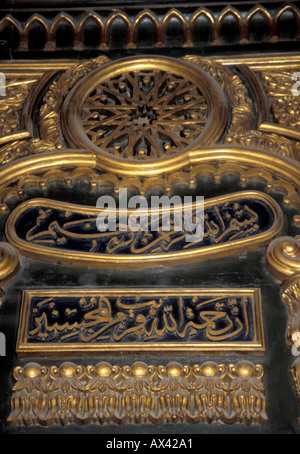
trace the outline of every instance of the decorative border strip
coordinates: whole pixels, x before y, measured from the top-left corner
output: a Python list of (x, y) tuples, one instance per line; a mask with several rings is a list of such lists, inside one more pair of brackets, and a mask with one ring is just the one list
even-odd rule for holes
[(243, 360), (235, 364), (226, 365), (208, 361), (190, 366), (174, 362), (163, 365), (153, 366), (140, 361), (122, 367), (102, 361), (94, 366), (90, 365), (85, 366), (68, 362), (47, 367), (36, 363), (28, 363), (23, 367), (17, 366), (13, 372), (15, 383), (12, 389), (11, 410), (7, 422), (9, 426), (66, 424), (73, 423), (84, 425), (91, 423), (103, 424), (112, 422), (117, 424), (132, 423), (141, 424), (184, 423), (204, 423), (221, 422), (226, 424), (239, 423), (268, 425), (268, 419), (265, 408), (265, 396), (263, 382), (263, 366)]
[(162, 354), (186, 353), (191, 354), (207, 353), (222, 354), (233, 354), (237, 352), (263, 354), (264, 350), (264, 339), (260, 290), (251, 288), (243, 289), (121, 289), (114, 290), (100, 289), (28, 290), (23, 292), (16, 352), (18, 356), (65, 356), (85, 354), (131, 354), (136, 353), (151, 354), (155, 352)]
[(97, 28), (99, 35), (98, 49), (107, 51), (110, 47), (111, 29), (115, 22), (122, 21), (126, 28), (126, 37), (125, 48), (130, 49), (138, 48), (138, 34), (139, 30), (147, 20), (151, 22), (154, 32), (154, 47), (160, 48), (165, 46), (168, 24), (174, 19), (178, 21), (182, 28), (182, 47), (190, 47), (197, 46), (195, 35), (195, 26), (200, 18), (204, 19), (208, 25), (209, 45), (216, 45), (225, 44), (222, 28), (228, 16), (233, 17), (237, 24), (239, 44), (247, 44), (251, 41), (250, 32), (252, 23), (257, 16), (263, 18), (269, 34), (264, 42), (280, 42), (279, 31), (279, 22), (282, 16), (286, 13), (293, 15), (297, 28), (295, 41), (299, 41), (300, 31), (300, 11), (295, 5), (283, 4), (273, 11), (260, 5), (254, 5), (245, 15), (235, 7), (230, 6), (217, 10), (210, 8), (188, 8), (188, 12), (181, 12), (179, 7), (166, 10), (161, 10), (154, 7), (156, 12), (146, 8), (133, 15), (129, 11), (107, 9), (103, 11), (97, 9), (85, 11), (80, 15), (81, 9), (70, 9), (66, 12), (57, 10), (52, 11), (53, 18), (49, 19), (49, 15), (45, 15), (43, 12), (33, 13), (27, 20), (18, 19), (18, 12), (13, 12), (5, 15), (0, 22), (0, 32), (8, 26), (12, 26), (17, 33), (19, 40), (17, 51), (30, 51), (28, 43), (30, 30), (37, 24), (44, 30), (45, 38), (44, 50), (49, 51), (57, 50), (56, 42), (57, 32), (61, 23), (66, 23), (70, 28), (72, 35), (72, 50), (84, 50), (84, 30), (88, 21), (92, 21)]

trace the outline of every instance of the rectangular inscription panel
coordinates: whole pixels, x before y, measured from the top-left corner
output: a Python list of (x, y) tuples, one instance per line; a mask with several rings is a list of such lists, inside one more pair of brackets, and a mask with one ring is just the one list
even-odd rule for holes
[(35, 355), (94, 354), (100, 353), (115, 354), (124, 352), (129, 353), (176, 353), (197, 354), (201, 353), (230, 354), (237, 352), (262, 353), (264, 349), (263, 327), (262, 320), (260, 290), (251, 288), (243, 289), (117, 289), (113, 290), (101, 289), (82, 290), (82, 289), (37, 290), (27, 290), (23, 293), (17, 344), (17, 356)]

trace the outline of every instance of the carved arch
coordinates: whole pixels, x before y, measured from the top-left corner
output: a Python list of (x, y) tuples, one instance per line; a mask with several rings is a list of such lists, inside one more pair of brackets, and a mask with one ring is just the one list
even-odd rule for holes
[(227, 17), (227, 16), (232, 15), (236, 20), (238, 27), (239, 38), (239, 42), (242, 43), (244, 42), (244, 22), (242, 17), (238, 11), (234, 8), (229, 7), (224, 10), (223, 10), (217, 20), (216, 25), (217, 42), (220, 44), (222, 40), (222, 30), (221, 32), (223, 20)]
[(162, 46), (160, 29), (160, 25), (156, 15), (149, 10), (145, 10), (141, 12), (140, 12), (137, 17), (133, 25), (132, 38), (134, 42), (137, 42), (137, 38), (138, 30), (139, 26), (143, 20), (143, 19), (148, 18), (152, 23), (154, 27), (155, 33), (155, 47), (160, 47)]
[(108, 47), (109, 47), (110, 36), (111, 26), (114, 21), (119, 18), (122, 19), (126, 26), (126, 48), (134, 48), (137, 46), (136, 45), (133, 41), (132, 25), (130, 20), (127, 14), (122, 12), (116, 12), (111, 15), (108, 20), (105, 27), (104, 38), (104, 45)]
[(169, 22), (172, 18), (175, 18), (181, 23), (183, 31), (183, 47), (187, 47), (192, 45), (191, 38), (190, 28), (186, 20), (182, 14), (178, 11), (175, 9), (171, 9), (166, 15), (163, 20), (161, 25), (162, 41), (163, 45), (165, 45), (166, 31), (167, 26)]
[(274, 39), (275, 32), (274, 29), (274, 24), (273, 19), (270, 13), (264, 8), (260, 6), (258, 6), (252, 10), (247, 16), (245, 23), (246, 27), (245, 26), (245, 31), (247, 34), (247, 38), (249, 41), (249, 31), (250, 23), (256, 15), (260, 14), (265, 20), (268, 28), (269, 41), (275, 40)]
[(71, 17), (67, 14), (65, 13), (61, 13), (56, 17), (51, 26), (49, 30), (49, 41), (54, 49), (56, 46), (56, 37), (58, 26), (59, 28), (60, 23), (64, 22), (68, 23), (71, 29), (73, 37), (73, 48), (77, 40), (77, 28), (75, 23)]
[(22, 42), (25, 47), (27, 51), (28, 47), (28, 43), (29, 33), (31, 29), (34, 24), (38, 24), (43, 28), (45, 36), (45, 43), (47, 43), (48, 42), (50, 37), (49, 28), (48, 24), (44, 18), (38, 14), (35, 14), (28, 20), (24, 28), (22, 36)]
[(98, 29), (100, 33), (100, 39), (99, 48), (107, 48), (106, 44), (105, 43), (105, 26), (103, 22), (99, 16), (95, 13), (90, 11), (84, 16), (79, 25), (78, 30), (78, 37), (80, 42), (83, 43), (84, 39), (84, 27), (86, 23), (90, 20), (94, 22), (98, 28)]
[(216, 44), (217, 40), (216, 29), (216, 24), (213, 16), (210, 12), (205, 9), (200, 9), (196, 11), (196, 12), (193, 16), (190, 22), (191, 41), (194, 42), (194, 29), (196, 20), (200, 17), (203, 16), (209, 21), (210, 25), (210, 36), (211, 42), (212, 44)]

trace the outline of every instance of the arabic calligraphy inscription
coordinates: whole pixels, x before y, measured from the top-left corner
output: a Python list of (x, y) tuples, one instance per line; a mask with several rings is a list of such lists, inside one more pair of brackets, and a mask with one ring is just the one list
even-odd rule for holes
[[(183, 263), (192, 261), (210, 260), (222, 256), (231, 255), (251, 249), (255, 249), (266, 244), (282, 230), (282, 213), (277, 203), (267, 195), (256, 191), (245, 191), (238, 194), (231, 194), (204, 201), (204, 233), (198, 241), (187, 242), (189, 233), (184, 226), (179, 232), (174, 226), (177, 209), (171, 212), (169, 232), (164, 230), (164, 212), (161, 212), (158, 230), (152, 230), (150, 224), (148, 230), (118, 229), (121, 221), (117, 219), (115, 231), (100, 232), (97, 228), (97, 216), (101, 210), (91, 207), (83, 206), (43, 199), (33, 199), (18, 206), (11, 215), (6, 224), (7, 239), (26, 255), (50, 261), (91, 266), (116, 267), (140, 267), (142, 262), (143, 267), (161, 264), (173, 265), (177, 261)], [(191, 204), (191, 217), (194, 223), (194, 204)]]
[(258, 289), (213, 289), (181, 289), (139, 290), (135, 289), (120, 291), (94, 289), (85, 291), (63, 289), (54, 291), (25, 291), (23, 295), (17, 350), (20, 355), (29, 352), (50, 352), (54, 349), (61, 352), (102, 351), (152, 351), (156, 349), (168, 351), (194, 351), (216, 350), (223, 351), (227, 349), (264, 351), (260, 301), (260, 293)]

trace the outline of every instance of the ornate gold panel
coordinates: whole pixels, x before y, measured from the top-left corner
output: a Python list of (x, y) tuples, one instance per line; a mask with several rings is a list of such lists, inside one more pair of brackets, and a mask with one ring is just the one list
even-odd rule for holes
[(144, 423), (159, 424), (177, 422), (193, 424), (219, 422), (227, 424), (238, 423), (250, 424), (255, 423), (267, 425), (268, 421), (265, 409), (265, 394), (262, 381), (264, 372), (262, 365), (243, 360), (237, 363), (227, 365), (209, 361), (189, 366), (174, 362), (156, 366), (138, 362), (122, 367), (105, 362), (85, 366), (66, 361), (58, 365), (42, 366), (37, 363), (28, 363), (23, 367), (15, 367), (14, 372), (14, 383), (11, 401), (11, 412), (6, 423), (11, 426), (16, 426), (40, 424), (46, 426), (57, 424), (67, 425), (74, 422), (81, 425), (93, 423), (104, 424), (113, 422), (117, 424), (128, 423), (140, 424)]
[[(269, 425), (273, 431), (275, 406), (284, 407), (283, 389), (288, 390), (288, 402), (297, 402), (291, 425), (298, 432), (300, 358), (288, 358), (299, 356), (299, 219), (300, 166), (299, 161), (299, 99), (293, 76), (300, 68), (299, 55), (248, 56), (203, 58), (188, 52), (186, 56), (137, 55), (119, 59), (101, 55), (93, 59), (20, 63), (24, 71), (21, 75), (15, 62), (3, 62), (0, 67), (7, 79), (7, 95), (0, 99), (0, 166), (1, 253), (0, 268), (2, 321), (9, 319), (9, 308), (13, 303), (19, 326), (17, 340), (8, 343), (17, 359), (7, 421), (8, 427), (35, 425), (140, 424), (184, 423), (188, 424)], [(188, 246), (184, 241), (184, 232), (159, 232), (155, 238), (142, 232), (105, 236), (91, 229), (97, 213), (95, 202), (100, 195), (109, 194), (119, 204), (120, 190), (125, 188), (130, 194), (149, 198), (153, 195), (205, 195), (205, 242)], [(287, 369), (293, 387), (278, 379), (276, 391), (270, 388), (275, 370), (277, 375)], [(75, 355), (85, 356), (81, 364), (68, 362)], [(287, 317), (285, 337), (280, 327)], [(284, 365), (278, 369), (274, 357)], [(214, 356), (225, 357), (216, 363)], [(282, 349), (275, 353), (275, 343)]]

